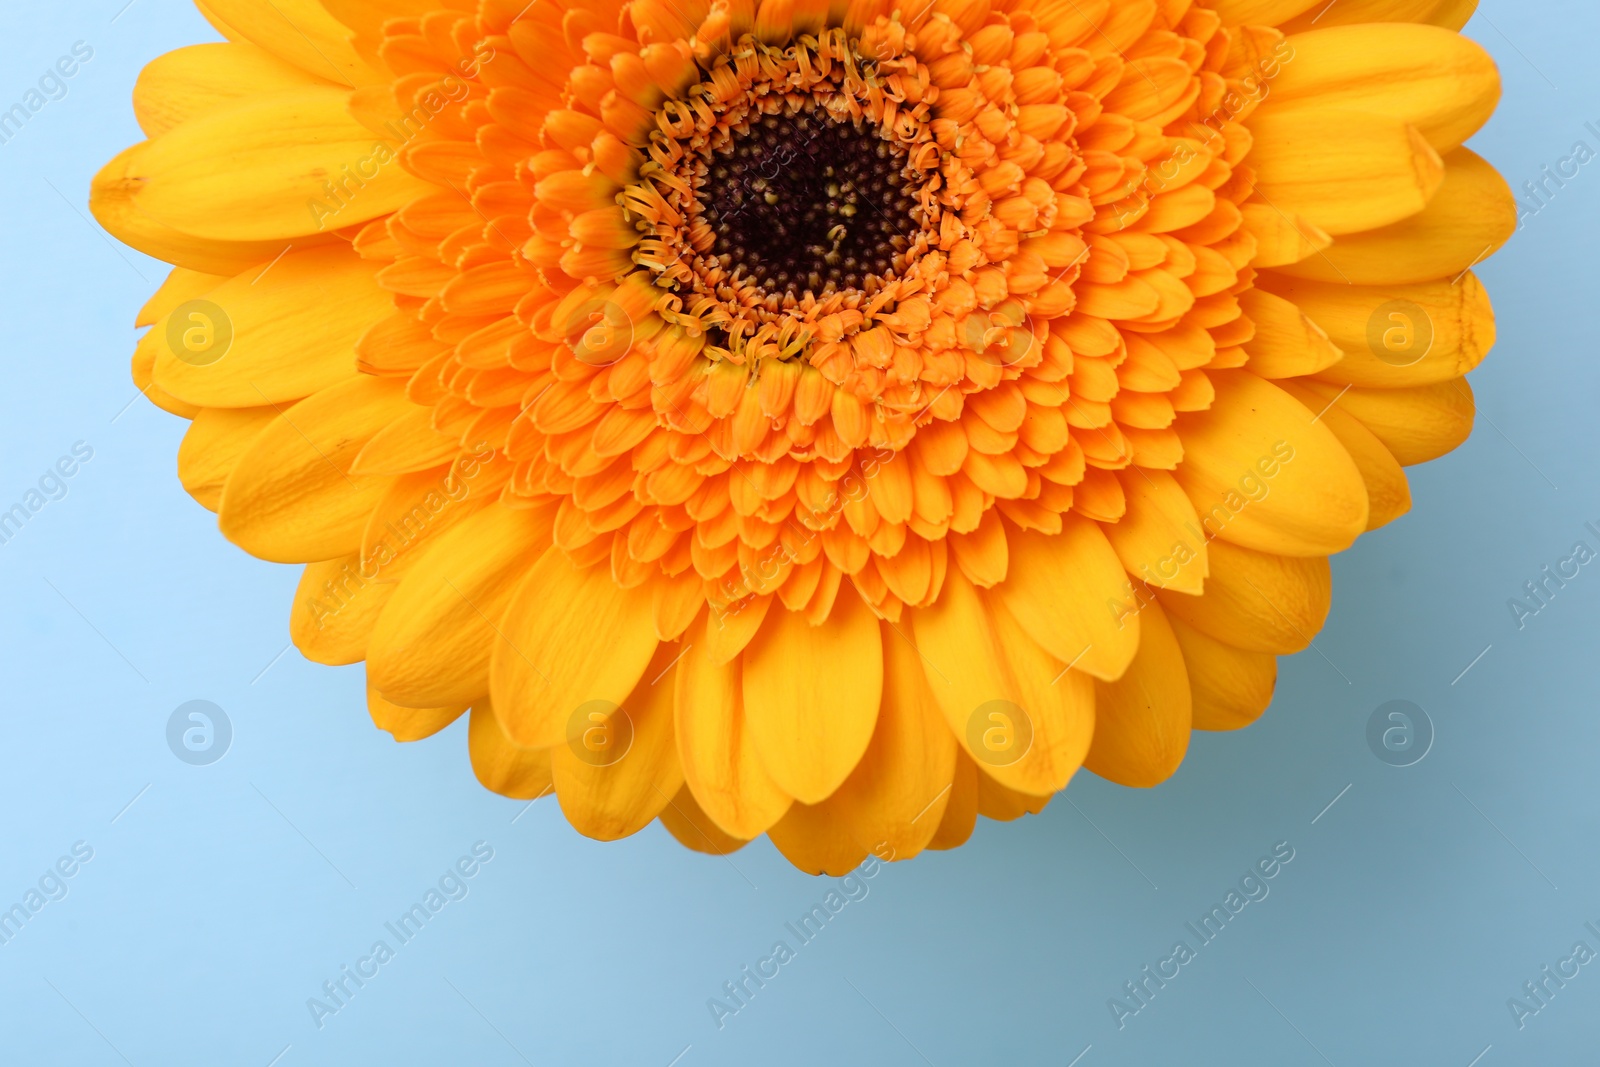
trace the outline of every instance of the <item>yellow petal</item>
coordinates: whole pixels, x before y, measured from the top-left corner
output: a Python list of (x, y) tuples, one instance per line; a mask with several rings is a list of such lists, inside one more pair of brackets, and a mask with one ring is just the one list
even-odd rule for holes
[(1244, 347), (1249, 357), (1248, 368), (1260, 377), (1276, 380), (1312, 374), (1338, 363), (1342, 357), (1341, 349), (1332, 342), (1323, 328), (1289, 300), (1260, 289), (1251, 289), (1239, 295), (1240, 304), (1255, 326), (1255, 335)]
[(1175, 474), (1200, 515), (1202, 526), (1215, 537), (1264, 551), (1306, 556), (1327, 555), (1347, 548), (1366, 527), (1368, 515), (1366, 492), (1358, 469), (1332, 432), (1315, 420), (1315, 414), (1278, 387), (1246, 371), (1222, 371), (1210, 373), (1217, 397), (1210, 410), (1181, 415), (1175, 425), (1185, 449), (1185, 460)]
[(760, 835), (781, 818), (791, 801), (762, 768), (744, 716), (740, 659), (720, 665), (711, 662), (702, 649), (691, 647), (683, 656), (676, 672), (675, 735), (686, 784), (708, 819), (733, 838), (748, 840)]
[(1304, 383), (1290, 381), (1279, 384), (1304, 404), (1324, 409), (1321, 422), (1333, 432), (1357, 466), (1367, 490), (1369, 505), (1368, 530), (1376, 530), (1410, 511), (1412, 502), (1408, 479), (1401, 465), (1384, 445), (1359, 419), (1344, 411), (1339, 403), (1331, 403)]
[(710, 855), (726, 855), (742, 848), (749, 842), (726, 834), (701, 810), (690, 790), (685, 785), (658, 816), (664, 827), (685, 847)]
[(907, 859), (921, 852), (936, 833), (948, 802), (955, 769), (957, 745), (927, 684), (918, 652), (884, 623), (881, 631), (884, 650), (884, 693), (871, 743), (850, 777), (825, 803), (846, 829), (847, 837), (882, 858)]
[(684, 783), (673, 736), (673, 662), (680, 650), (673, 644), (661, 643), (645, 674), (621, 706), (607, 712), (593, 711), (574, 723), (563, 743), (550, 749), (554, 783), (561, 808), (574, 829), (597, 840), (616, 840), (638, 832), (654, 820)]
[(466, 471), (467, 459), (454, 466), (397, 476), (374, 507), (363, 531), (361, 557), (380, 580), (391, 584), (400, 581), (436, 538), (480, 509), (496, 502), (504, 480), (476, 469), (470, 474)]
[(392, 298), (373, 282), (374, 266), (342, 246), (288, 253), (260, 274), (242, 274), (214, 288), (199, 302), (182, 304), (153, 328), (158, 346), (153, 380), (168, 393), (195, 404), (210, 407), (248, 407), (292, 401), (356, 376), (355, 342), (367, 328), (393, 310)]
[(1308, 647), (1326, 619), (1331, 600), (1330, 570), (1326, 558), (1288, 557), (1256, 552), (1218, 541), (1212, 544), (1212, 571), (1203, 594), (1197, 597), (1162, 592), (1158, 598), (1172, 616), (1219, 640), (1248, 651), (1288, 655)]
[[(1090, 674), (1057, 661), (1038, 646), (1004, 608), (989, 600), (998, 652), (1012, 681), (1018, 698), (1014, 708), (1001, 708), (998, 717), (992, 704), (980, 714), (975, 735), (973, 715), (963, 721), (969, 754), (979, 763), (980, 771), (1008, 788), (1036, 796), (1046, 796), (1063, 789), (1085, 760), (1095, 728), (1095, 682)], [(1006, 721), (1018, 710), (1032, 735), (1028, 750), (1014, 760), (1008, 751), (1006, 730), (1023, 725)], [(998, 740), (998, 752), (989, 746)], [(999, 729), (999, 738), (990, 732)]]
[(880, 706), (883, 680), (883, 652), (876, 618), (851, 588), (841, 589), (829, 618), (820, 626), (811, 626), (802, 614), (785, 610), (773, 611), (744, 654), (742, 686), (747, 726), (763, 767), (780, 788), (803, 803), (817, 803), (831, 794), (848, 776), (869, 745)]
[(395, 146), (379, 140), (347, 112), (349, 92), (335, 87), (310, 87), (243, 101), (192, 120), (153, 141), (129, 160), (132, 206), (165, 225), (194, 236), (231, 241), (287, 241), (349, 226), (388, 214), (435, 187), (403, 170), (395, 156)]
[(382, 78), (357, 55), (349, 39), (349, 30), (331, 16), (318, 0), (205, 0), (210, 12), (237, 34), (284, 60), (316, 76), (350, 86), (377, 82)]
[(470, 716), (468, 739), (470, 760), (475, 774), (481, 784), (495, 793), (516, 799), (532, 800), (540, 798), (553, 790), (551, 752), (547, 749), (525, 749), (515, 746), (504, 733), (489, 701), (483, 699), (474, 702)]
[(381, 38), (383, 25), (391, 18), (423, 16), (441, 7), (436, 0), (321, 0), (323, 7), (337, 20), (357, 35)]
[(950, 573), (938, 602), (913, 614), (913, 635), (929, 687), (951, 734), (984, 771), (1011, 788), (1042, 796), (1063, 788), (1082, 763), (1094, 724), (1092, 678), (1085, 672), (1070, 669), (1041, 649), (991, 592), (988, 601), (960, 573)]
[(1006, 788), (989, 775), (980, 766), (978, 773), (977, 809), (979, 814), (997, 821), (1013, 821), (1027, 814), (1038, 814), (1048, 805), (1051, 796), (1034, 796)]
[(356, 553), (343, 558), (306, 565), (295, 594), (290, 620), (290, 634), (295, 645), (308, 660), (327, 665), (351, 664), (364, 659), (371, 633), (395, 586), (375, 581), (362, 573), (361, 559)]
[(165, 317), (179, 305), (202, 296), (229, 279), (230, 275), (214, 275), (176, 266), (158, 289), (142, 307), (135, 321), (135, 327), (151, 326)]
[(255, 46), (246, 43), (209, 43), (184, 47), (161, 55), (144, 67), (133, 89), (134, 114), (146, 135), (154, 138), (183, 123), (237, 100), (325, 82)]
[(390, 703), (369, 686), (367, 690), (368, 709), (375, 725), (388, 732), (399, 742), (417, 741), (436, 734), (454, 722), (467, 708), (466, 703), (440, 708), (408, 708)]
[(773, 844), (794, 866), (809, 874), (839, 877), (848, 874), (865, 859), (869, 851), (868, 846), (854, 840), (830, 807), (795, 803), (768, 833)]
[(368, 679), (390, 700), (425, 707), (476, 699), (488, 689), (490, 656), (495, 645), (501, 642), (502, 617), (513, 585), (549, 543), (552, 516), (549, 509), (533, 510), (491, 506), (473, 514), (439, 536), (416, 561), (395, 590), (372, 635), (368, 649)]
[(1041, 647), (1053, 657), (1095, 677), (1105, 679), (1117, 678), (1134, 656), (1139, 637), (1137, 620), (1125, 626), (1114, 606), (1125, 600), (1127, 583), (1122, 564), (1098, 524), (1075, 516), (1063, 517), (1062, 533), (1053, 537), (1036, 531), (1017, 532), (1008, 537), (1009, 561), (1007, 579), (994, 588), (992, 595)]
[(1170, 615), (1168, 621), (1182, 652), (1188, 673), (1193, 703), (1193, 725), (1195, 729), (1214, 731), (1236, 730), (1251, 724), (1263, 714), (1271, 702), (1277, 675), (1277, 658), (1269, 653), (1247, 652), (1220, 641)]
[(150, 403), (183, 419), (194, 419), (200, 412), (200, 405), (176, 398), (149, 378), (155, 368), (155, 335), (147, 333), (133, 347), (133, 357), (128, 364), (128, 375), (133, 381), (133, 385)]
[(1188, 593), (1198, 593), (1207, 574), (1206, 545), (1193, 504), (1174, 477), (1169, 472), (1131, 468), (1118, 474), (1128, 509), (1120, 520), (1101, 527), (1129, 576), (1161, 588), (1171, 588)]
[(195, 6), (204, 19), (220, 34), (230, 42), (237, 43), (246, 42), (244, 36), (232, 27), (213, 10), (205, 0), (194, 0)]
[(130, 376), (134, 385), (148, 400), (160, 409), (187, 419), (194, 419), (202, 409), (198, 406), (172, 396), (154, 384), (152, 377), (155, 359), (156, 346), (154, 336), (148, 333), (136, 344), (130, 366)]
[[(1016, 706), (1021, 696), (998, 647), (999, 640), (987, 605), (962, 573), (950, 572), (938, 601), (911, 613), (911, 634), (930, 690), (953, 735), (970, 753), (972, 746), (969, 719), (979, 716), (979, 734), (987, 724), (987, 717), (979, 710), (994, 701)], [(1031, 717), (1022, 725), (1026, 732), (1014, 746), (1025, 751), (1031, 737)], [(1017, 724), (1001, 722), (1002, 728)]]
[(257, 437), (278, 415), (277, 409), (269, 407), (255, 408), (204, 409), (197, 412), (178, 450), (178, 471), (181, 483), (194, 499), (209, 510), (216, 511), (220, 506), (223, 487), (229, 475)]
[(1469, 16), (1478, 0), (1340, 0), (1320, 11), (1315, 7), (1280, 27), (1287, 33), (1296, 33), (1339, 26), (1368, 23), (1417, 22), (1459, 30), (1467, 19), (1463, 16), (1459, 22), (1451, 23), (1452, 9), (1464, 8)]
[(1459, 145), (1482, 126), (1494, 110), (1500, 96), (1500, 80), (1495, 63), (1481, 45), (1454, 32), (1434, 26), (1385, 20), (1382, 24), (1337, 26), (1291, 35), (1286, 42), (1293, 50), (1293, 59), (1283, 63), (1262, 112), (1313, 101), (1318, 108), (1339, 108), (1388, 116), (1417, 128), (1441, 153)]
[(978, 776), (976, 765), (964, 750), (958, 750), (951, 791), (946, 804), (944, 815), (934, 836), (927, 846), (928, 850), (946, 850), (956, 848), (966, 843), (974, 829), (977, 813)]
[(653, 595), (653, 608), (657, 638), (664, 641), (678, 640), (690, 627), (705, 607), (704, 582), (692, 569), (673, 577), (664, 576), (656, 583)]
[(1217, 0), (1211, 6), (1222, 18), (1225, 24), (1231, 26), (1251, 25), (1256, 26), (1273, 26), (1285, 21), (1313, 7), (1319, 0)]
[(1353, 111), (1336, 110), (1319, 104), (1261, 110), (1246, 122), (1255, 142), (1248, 159), (1258, 174), (1257, 194), (1271, 206), (1302, 217), (1334, 237), (1384, 226), (1422, 211), (1443, 180), (1443, 162), (1417, 129), (1400, 120)]
[(571, 720), (595, 701), (618, 705), (629, 697), (660, 643), (654, 634), (650, 584), (627, 590), (618, 587), (607, 567), (576, 568), (562, 550), (551, 547), (518, 583), (500, 623), (501, 638), (494, 642), (490, 678), (496, 709), (510, 737), (519, 744), (541, 747), (564, 743)]
[(1458, 31), (1465, 26), (1477, 9), (1479, 0), (1440, 0), (1438, 6), (1423, 20), (1430, 24)]
[(750, 596), (720, 611), (714, 606), (707, 612), (704, 633), (704, 650), (713, 663), (727, 663), (737, 657), (750, 643), (762, 626), (773, 600), (772, 596)]
[(433, 408), (418, 406), (392, 423), (368, 442), (352, 466), (353, 472), (365, 474), (401, 474), (426, 471), (448, 461), (460, 452), (460, 440), (433, 428)]
[(1497, 250), (1516, 231), (1517, 207), (1508, 185), (1492, 166), (1468, 149), (1459, 148), (1445, 156), (1445, 180), (1424, 211), (1391, 226), (1338, 239), (1320, 255), (1274, 269), (1294, 277), (1356, 285), (1390, 285), (1419, 283), (1441, 278), (1452, 279)]
[(311, 661), (332, 665), (352, 663), (366, 658), (369, 640), (379, 617), (397, 587), (434, 539), (493, 500), (492, 494), (445, 496), (451, 483), (465, 490), (464, 482), (452, 483), (438, 472), (396, 478), (374, 509), (366, 527), (361, 550), (340, 560), (308, 565), (297, 592), (290, 630), (296, 646)]
[(1256, 238), (1257, 248), (1252, 264), (1259, 267), (1271, 267), (1294, 263), (1314, 255), (1332, 244), (1333, 238), (1306, 220), (1286, 213), (1267, 203), (1248, 203), (1239, 207), (1244, 219), (1244, 229)]
[(1176, 771), (1187, 750), (1192, 722), (1192, 701), (1189, 680), (1181, 649), (1160, 607), (1152, 603), (1145, 606), (1140, 650), (1124, 676), (1115, 682), (1096, 683), (1094, 740), (1084, 765), (1096, 774), (1126, 786), (1149, 787), (1164, 781)]
[(1385, 388), (1425, 385), (1462, 377), (1482, 361), (1496, 341), (1494, 314), (1485, 287), (1470, 271), (1454, 283), (1447, 278), (1421, 284), (1370, 287), (1284, 278), (1280, 275), (1262, 274), (1262, 283), (1310, 317), (1344, 353), (1343, 360), (1311, 373), (1322, 381)]
[(388, 487), (388, 479), (353, 477), (346, 473), (356, 454), (369, 438), (408, 406), (402, 383), (362, 377), (327, 388), (287, 409), (262, 430), (239, 460), (224, 487), (219, 515), (221, 533), (253, 555), (277, 562), (308, 562), (333, 558), (355, 551), (371, 508)]
[[(149, 146), (148, 142), (133, 146), (117, 155), (97, 173), (91, 184), (90, 209), (97, 221), (117, 240), (155, 258), (198, 272), (231, 276), (254, 267), (258, 270), (284, 249), (285, 242), (274, 240), (250, 241), (215, 240), (184, 233), (154, 218), (136, 205), (134, 197), (143, 189), (143, 157)], [(332, 236), (319, 236), (296, 242), (306, 246), (330, 242)]]
[(1463, 378), (1431, 385), (1402, 389), (1348, 388), (1340, 397), (1341, 387), (1314, 381), (1306, 381), (1306, 388), (1324, 396), (1349, 414), (1360, 420), (1404, 467), (1431, 461), (1455, 449), (1470, 436), (1475, 417), (1475, 403), (1470, 386)]

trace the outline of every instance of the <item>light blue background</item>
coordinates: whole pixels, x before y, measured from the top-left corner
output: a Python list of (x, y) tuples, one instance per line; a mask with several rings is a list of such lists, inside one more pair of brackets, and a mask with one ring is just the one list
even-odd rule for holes
[[(1505, 603), (1600, 520), (1600, 367), (1595, 358), (1600, 169), (1591, 165), (1481, 270), (1498, 308), (1501, 344), (1475, 375), (1479, 428), (1457, 453), (1412, 473), (1416, 511), (1335, 560), (1335, 606), (1315, 650), (1283, 662), (1276, 703), (1260, 724), (1239, 735), (1198, 735), (1176, 779), (1146, 793), (1083, 777), (1039, 818), (981, 825), (968, 847), (888, 868), (719, 1033), (705, 1003), (827, 891), (759, 842), (725, 861), (684, 851), (658, 827), (606, 846), (576, 836), (549, 800), (531, 808), (483, 792), (467, 767), (464, 721), (425, 743), (397, 746), (366, 719), (359, 668), (324, 669), (283, 650), (295, 569), (255, 561), (227, 543), (178, 485), (173, 460), (185, 423), (134, 398), (127, 370), (134, 312), (164, 275), (162, 265), (115, 246), (87, 217), (88, 178), (116, 151), (138, 139), (128, 93), (143, 62), (212, 33), (177, 0), (76, 2), (12, 1), (0, 21), (0, 106), (8, 106), (79, 39), (96, 55), (0, 154), (5, 389), (0, 390), (0, 508), (11, 504), (80, 439), (95, 450), (69, 489), (0, 549), (0, 666), (5, 698), (0, 907), (19, 897), (79, 839), (95, 856), (0, 953), (0, 1061), (27, 1065), (410, 1064), (739, 1064), (1144, 1064), (1562, 1064), (1593, 1063), (1600, 1030), (1600, 964), (1588, 966), (1519, 1032), (1505, 1002), (1600, 923), (1600, 728), (1595, 711), (1600, 568), (1590, 567), (1520, 632)], [(1593, 51), (1600, 20), (1591, 0), (1488, 0), (1467, 31), (1500, 59), (1506, 102), (1474, 144), (1518, 186), (1564, 156), (1600, 113)], [(305, 1003), (478, 840), (495, 849), (464, 900), (450, 905), (320, 1031)], [(1270, 889), (1119, 1032), (1106, 1001), (1168, 950), (1277, 841), (1297, 851)], [(1423, 705), (1438, 731), (1428, 758), (1405, 770), (1379, 763), (1364, 741), (1369, 713), (1397, 697)], [(163, 739), (171, 710), (196, 697), (224, 706), (236, 730), (230, 753), (209, 768), (180, 764)]]

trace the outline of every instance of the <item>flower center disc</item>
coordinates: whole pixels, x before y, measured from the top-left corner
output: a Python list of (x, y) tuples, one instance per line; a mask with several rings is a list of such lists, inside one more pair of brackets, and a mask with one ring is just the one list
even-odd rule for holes
[(769, 294), (821, 297), (841, 289), (860, 289), (870, 295), (904, 268), (904, 256), (921, 221), (914, 194), (923, 177), (911, 166), (906, 148), (882, 137), (874, 124), (851, 125), (813, 107), (792, 115), (763, 115), (712, 154), (699, 197), (715, 236), (713, 254), (724, 269), (748, 276)]

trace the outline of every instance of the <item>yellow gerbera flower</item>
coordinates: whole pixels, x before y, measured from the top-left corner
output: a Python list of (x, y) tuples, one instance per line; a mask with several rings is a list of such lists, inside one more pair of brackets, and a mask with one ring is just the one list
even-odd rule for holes
[(178, 456), (181, 480), (233, 542), (262, 559), (307, 564), (290, 623), (298, 648), (323, 664), (366, 662), (371, 716), (402, 741), (434, 734), (470, 707), (471, 763), (485, 786), (515, 798), (554, 792), (572, 825), (597, 839), (628, 836), (658, 817), (688, 847), (721, 853), (765, 833), (795, 865), (815, 873), (962, 844), (980, 813), (1001, 820), (1040, 810), (1081, 766), (1123, 784), (1152, 786), (1174, 773), (1192, 731), (1246, 726), (1271, 700), (1276, 656), (1304, 649), (1329, 610), (1329, 556), (1410, 508), (1404, 467), (1443, 455), (1467, 437), (1475, 409), (1463, 378), (1493, 343), (1493, 314), (1471, 268), (1512, 234), (1516, 209), (1502, 178), (1463, 145), (1499, 100), (1498, 71), (1483, 49), (1458, 35), (1473, 0), (818, 0), (196, 0), (228, 42), (181, 48), (146, 67), (133, 98), (147, 140), (116, 157), (94, 182), (94, 214), (127, 244), (176, 266), (142, 314), (133, 377), (157, 405), (193, 421)]

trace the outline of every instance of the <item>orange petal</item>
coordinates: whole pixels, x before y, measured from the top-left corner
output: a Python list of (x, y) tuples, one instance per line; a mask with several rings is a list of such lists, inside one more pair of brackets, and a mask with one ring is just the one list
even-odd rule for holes
[(1292, 555), (1325, 556), (1346, 549), (1367, 526), (1368, 500), (1359, 471), (1335, 435), (1318, 421), (1315, 413), (1274, 385), (1246, 371), (1210, 372), (1218, 396), (1210, 410), (1181, 415), (1176, 426), (1185, 448), (1185, 461), (1174, 474), (1200, 514), (1202, 526), (1218, 538), (1259, 550)]
[(550, 509), (531, 510), (492, 506), (475, 513), (438, 536), (402, 577), (372, 634), (367, 651), (369, 678), (389, 700), (427, 707), (476, 699), (488, 689), (491, 651), (502, 639), (502, 616), (516, 580), (529, 569), (529, 560), (549, 543)]
[(328, 388), (292, 406), (265, 427), (246, 450), (224, 486), (218, 523), (224, 536), (257, 557), (278, 562), (309, 562), (342, 556), (359, 546), (361, 531), (372, 508), (388, 487), (387, 478), (351, 476), (348, 471), (357, 453), (370, 438), (411, 405), (401, 384), (362, 376)]
[(663, 825), (681, 844), (693, 850), (712, 855), (726, 855), (740, 849), (749, 842), (728, 835), (700, 809), (689, 789), (685, 785), (657, 817)]
[(1127, 582), (1121, 561), (1097, 524), (1075, 516), (1064, 517), (1061, 535), (1052, 537), (1032, 530), (1010, 535), (1008, 577), (992, 591), (996, 599), (1051, 656), (1097, 678), (1109, 680), (1120, 676), (1132, 659), (1140, 639), (1137, 618), (1125, 621), (1116, 607), (1127, 599)]
[(747, 725), (763, 767), (779, 787), (803, 803), (817, 803), (831, 794), (848, 776), (868, 747), (879, 710), (883, 680), (883, 653), (876, 617), (853, 591), (842, 589), (827, 622), (812, 627), (801, 614), (784, 610), (772, 613), (745, 653), (742, 686)]
[(974, 830), (977, 814), (978, 772), (971, 758), (963, 750), (958, 752), (951, 790), (943, 818), (934, 837), (926, 847), (930, 850), (945, 850), (957, 848), (966, 843)]
[(363, 575), (359, 553), (338, 559), (306, 565), (295, 593), (290, 622), (290, 635), (297, 649), (310, 661), (327, 665), (341, 665), (355, 663), (365, 658), (369, 638), (395, 586), (376, 582)]
[(1257, 552), (1219, 541), (1212, 544), (1212, 573), (1200, 597), (1164, 592), (1158, 595), (1170, 614), (1209, 635), (1245, 650), (1289, 655), (1308, 646), (1325, 621), (1331, 602), (1331, 577), (1326, 557), (1289, 557)]
[(1139, 652), (1125, 675), (1118, 681), (1096, 685), (1096, 726), (1094, 740), (1085, 765), (1096, 774), (1127, 786), (1152, 787), (1174, 774), (1186, 752), (1192, 725), (1192, 702), (1190, 685), (1181, 649), (1160, 607), (1149, 603), (1143, 609), (1144, 621)]
[(733, 837), (748, 840), (760, 835), (776, 822), (790, 806), (790, 797), (775, 784), (762, 767), (746, 720), (743, 703), (740, 659), (721, 665), (713, 663), (701, 649), (689, 648), (680, 660), (676, 674), (676, 740), (687, 786), (708, 819)]
[(481, 784), (495, 793), (516, 799), (535, 800), (552, 791), (551, 752), (547, 749), (523, 749), (513, 744), (503, 731), (488, 699), (476, 701), (470, 715), (468, 739), (470, 760), (475, 774)]
[(1027, 814), (1038, 814), (1047, 806), (1051, 796), (1034, 796), (1008, 789), (990, 776), (980, 767), (978, 773), (977, 806), (978, 814), (997, 821), (1013, 821)]
[(847, 829), (847, 836), (882, 858), (907, 859), (921, 852), (937, 831), (949, 798), (955, 767), (957, 745), (929, 689), (918, 653), (884, 622), (882, 637), (885, 664), (884, 693), (873, 737), (864, 756), (844, 784), (824, 803)]
[(814, 806), (797, 803), (767, 832), (774, 845), (794, 866), (809, 874), (843, 876), (853, 870), (868, 854), (869, 848), (855, 840), (847, 827), (830, 806)]
[(369, 713), (375, 725), (391, 734), (397, 742), (417, 741), (436, 734), (455, 721), (468, 707), (464, 703), (445, 707), (421, 709), (404, 707), (390, 703), (369, 685), (367, 689), (367, 700)]
[(578, 832), (599, 840), (617, 840), (637, 832), (653, 821), (684, 783), (673, 737), (673, 662), (679, 651), (675, 644), (659, 644), (649, 668), (622, 706), (609, 711), (595, 709), (573, 724), (564, 742), (551, 748), (553, 780), (563, 813)]
[(654, 630), (650, 585), (628, 590), (619, 588), (606, 567), (577, 568), (562, 550), (551, 546), (520, 581), (499, 624), (502, 639), (494, 644), (489, 685), (502, 723), (515, 742), (536, 748), (565, 743), (570, 721), (595, 701), (619, 706), (633, 691), (659, 645)]
[(1233, 647), (1183, 623), (1175, 616), (1169, 615), (1169, 623), (1182, 651), (1189, 678), (1193, 702), (1193, 725), (1195, 729), (1214, 731), (1236, 730), (1251, 724), (1263, 714), (1271, 702), (1277, 676), (1277, 658), (1269, 653), (1250, 652)]

